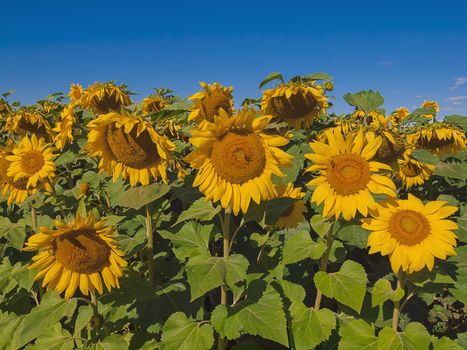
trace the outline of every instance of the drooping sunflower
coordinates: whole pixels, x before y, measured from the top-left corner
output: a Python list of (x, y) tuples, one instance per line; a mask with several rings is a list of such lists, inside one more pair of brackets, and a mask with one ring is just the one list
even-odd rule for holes
[[(434, 112), (437, 113), (439, 112), (439, 105), (436, 101), (426, 100), (428, 101), (424, 101), (421, 107), (424, 108), (432, 108), (436, 111)], [(433, 119), (433, 114), (427, 114), (423, 116), (427, 118), (428, 119)]]
[(123, 108), (131, 104), (132, 101), (124, 85), (118, 86), (111, 82), (103, 83), (97, 82), (85, 89), (81, 96), (80, 103), (83, 108), (90, 109), (97, 115), (113, 112), (121, 112)]
[(34, 134), (38, 137), (49, 139), (52, 131), (50, 124), (40, 112), (32, 108), (28, 108), (26, 107), (14, 112), (8, 114), (5, 126), (5, 130), (9, 132), (18, 134), (22, 136), (29, 134)]
[(70, 104), (65, 106), (61, 113), (60, 118), (53, 130), (56, 133), (54, 137), (54, 142), (56, 147), (60, 150), (64, 148), (66, 144), (71, 142), (74, 140), (73, 131), (73, 127), (76, 121), (74, 110), (74, 105)]
[(454, 232), (458, 227), (456, 223), (446, 218), (458, 210), (452, 206), (446, 206), (446, 201), (432, 201), (425, 204), (415, 196), (409, 194), (407, 200), (394, 200), (383, 203), (379, 206), (377, 211), (371, 213), (373, 218), (363, 219), (362, 228), (373, 231), (368, 238), (369, 254), (380, 252), (383, 256), (388, 255), (394, 273), (400, 270), (410, 273), (422, 270), (426, 265), (431, 272), (434, 265), (434, 258), (444, 259), (448, 256), (456, 255), (454, 248), (457, 244)]
[(432, 123), (434, 124), (427, 125), (423, 127), (415, 133), (407, 135), (407, 139), (409, 143), (417, 148), (425, 149), (436, 155), (440, 155), (453, 154), (457, 153), (466, 147), (467, 141), (464, 131), (460, 130), (453, 126), (445, 123)]
[(142, 116), (146, 116), (150, 114), (159, 112), (163, 109), (168, 105), (169, 105), (169, 102), (161, 96), (156, 95), (152, 95), (147, 97), (142, 100)]
[(342, 215), (345, 220), (350, 220), (356, 216), (358, 210), (363, 216), (367, 216), (369, 209), (375, 209), (377, 204), (372, 194), (384, 194), (390, 197), (395, 197), (395, 186), (392, 180), (382, 172), (386, 170), (391, 170), (390, 166), (376, 161), (371, 160), (377, 152), (382, 141), (380, 136), (375, 137), (370, 131), (365, 134), (361, 129), (355, 134), (344, 135), (336, 130), (326, 130), (327, 143), (317, 141), (311, 142), (310, 146), (315, 153), (305, 154), (305, 157), (315, 163), (306, 170), (309, 171), (318, 171), (319, 175), (306, 184), (315, 188), (310, 201), (319, 205), (324, 202), (323, 216), (327, 217), (334, 216), (338, 219)]
[(71, 84), (70, 89), (68, 94), (70, 101), (70, 103), (78, 103), (83, 93), (83, 89), (81, 85), (79, 84)]
[(301, 199), (305, 196), (305, 193), (301, 191), (301, 187), (294, 188), (293, 183), (289, 183), (286, 185), (282, 183), (276, 186), (277, 196), (279, 198), (289, 198), (296, 199), (280, 216), (278, 220), (275, 225), (276, 226), (281, 229), (286, 228), (295, 228), (298, 224), (304, 220), (304, 214), (307, 210), (305, 206), (305, 202)]
[(194, 101), (188, 117), (188, 121), (195, 120), (198, 124), (203, 121), (214, 122), (214, 115), (218, 115), (221, 109), (225, 111), (228, 115), (232, 115), (234, 111), (232, 92), (234, 87), (224, 87), (216, 81), (214, 84), (207, 84), (201, 81), (200, 84), (204, 90), (199, 91), (188, 98), (188, 100)]
[(405, 144), (403, 135), (398, 134), (392, 131), (386, 129), (380, 130), (375, 131), (377, 135), (381, 136), (381, 145), (375, 155), (374, 160), (383, 163), (390, 165), (393, 169), (397, 169), (397, 163), (398, 159), (402, 156), (405, 150)]
[(89, 131), (88, 136), (87, 150), (90, 155), (100, 157), (99, 172), (105, 171), (112, 176), (114, 183), (120, 175), (125, 179), (129, 177), (130, 185), (134, 186), (139, 182), (143, 185), (149, 184), (151, 177), (156, 178), (161, 177), (163, 181), (167, 182), (167, 162), (170, 158), (176, 146), (167, 138), (158, 134), (150, 123), (139, 117), (130, 114), (108, 113), (99, 117), (88, 124)]
[(424, 163), (412, 157), (412, 153), (413, 149), (407, 149), (404, 153), (402, 158), (398, 159), (398, 169), (397, 176), (404, 186), (404, 187), (409, 188), (416, 185), (421, 185), (427, 180), (428, 180), (433, 173), (435, 168), (434, 166), (430, 164)]
[(245, 107), (230, 118), (227, 112), (221, 109), (214, 122), (203, 128), (196, 128), (191, 131), (192, 136), (189, 140), (197, 149), (186, 157), (192, 168), (198, 169), (193, 185), (205, 194), (207, 200), (220, 201), (223, 208), (231, 207), (234, 214), (247, 211), (251, 200), (257, 203), (276, 197), (277, 193), (272, 183), (272, 174), (279, 176), (286, 176), (282, 173), (281, 168), (288, 166), (293, 157), (278, 148), (287, 144), (288, 140), (281, 136), (264, 134), (263, 130), (273, 116), (265, 116), (259, 117), (256, 110)]
[(127, 262), (121, 257), (125, 254), (118, 249), (115, 241), (111, 236), (114, 231), (114, 227), (105, 225), (105, 221), (96, 221), (91, 213), (84, 219), (77, 214), (69, 224), (56, 219), (55, 229), (49, 229), (45, 227), (40, 227), (38, 232), (29, 238), (23, 250), (28, 251), (40, 251), (33, 259), (33, 263), (27, 268), (38, 270), (35, 280), (43, 279), (42, 286), (55, 290), (59, 293), (65, 292), (65, 298), (69, 298), (74, 295), (78, 287), (82, 294), (88, 295), (89, 291), (97, 290), (98, 293), (103, 294), (103, 283), (109, 291), (113, 288), (119, 288), (118, 278), (123, 275), (122, 268), (127, 267)]
[(6, 160), (10, 161), (11, 163), (7, 171), (7, 176), (12, 177), (16, 181), (27, 177), (26, 188), (33, 188), (37, 187), (38, 183), (48, 182), (55, 177), (55, 164), (53, 160), (56, 156), (53, 152), (52, 148), (42, 138), (38, 139), (34, 134), (31, 137), (25, 136), (21, 139), (20, 143), (13, 148), (11, 155), (6, 156)]
[(271, 115), (281, 120), (285, 121), (289, 125), (299, 130), (301, 127), (310, 128), (313, 123), (320, 115), (325, 114), (328, 103), (322, 87), (311, 82), (301, 83), (290, 82), (290, 83), (280, 85), (272, 89), (263, 91), (263, 96), (261, 102), (261, 111), (266, 115)]

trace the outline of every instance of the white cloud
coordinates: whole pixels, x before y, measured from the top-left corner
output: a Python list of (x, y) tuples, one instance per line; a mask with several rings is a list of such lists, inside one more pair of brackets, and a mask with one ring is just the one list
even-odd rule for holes
[(467, 96), (454, 96), (452, 97), (448, 97), (447, 100), (450, 101), (456, 101), (467, 100)]
[(463, 85), (467, 82), (467, 77), (458, 77), (454, 79), (454, 86), (451, 87), (450, 90), (454, 90)]

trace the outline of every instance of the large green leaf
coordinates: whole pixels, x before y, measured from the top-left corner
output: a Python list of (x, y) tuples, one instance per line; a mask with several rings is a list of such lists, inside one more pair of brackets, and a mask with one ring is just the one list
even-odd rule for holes
[(179, 216), (177, 221), (174, 226), (184, 221), (189, 220), (211, 221), (214, 217), (221, 209), (219, 205), (214, 208), (211, 201), (208, 201), (203, 197), (195, 201), (188, 209), (183, 211)]
[(211, 349), (214, 343), (213, 330), (210, 324), (203, 322), (195, 322), (191, 321), (181, 312), (176, 312), (170, 316), (164, 325), (161, 339), (162, 341), (160, 349), (163, 350), (207, 350)]
[(433, 350), (463, 350), (464, 348), (454, 340), (451, 339), (445, 336), (439, 339), (435, 338), (437, 337), (432, 336), (432, 338)]
[(340, 229), (338, 230), (337, 237), (343, 241), (348, 244), (362, 249), (366, 248), (367, 244), (368, 232), (359, 224), (350, 224), (346, 225), (342, 225)]
[(404, 295), (404, 291), (402, 288), (398, 288), (395, 290), (393, 290), (391, 284), (388, 280), (384, 279), (379, 279), (374, 285), (372, 292), (372, 307), (383, 304), (383, 303), (388, 300), (396, 301), (401, 300)]
[(166, 194), (169, 190), (169, 186), (164, 184), (159, 183), (155, 183), (145, 186), (133, 187), (121, 193), (115, 197), (112, 203), (114, 205), (136, 209), (139, 209), (148, 204), (160, 198)]
[(100, 341), (92, 347), (92, 350), (126, 350), (128, 349), (128, 345), (125, 340), (125, 339), (122, 335), (118, 334), (111, 334), (101, 341)]
[(74, 340), (70, 333), (66, 330), (62, 329), (61, 325), (59, 323), (39, 337), (37, 339), (34, 344), (25, 348), (27, 350), (69, 350), (74, 349)]
[(361, 91), (354, 94), (350, 93), (344, 94), (344, 98), (346, 102), (355, 107), (362, 110), (367, 113), (377, 110), (384, 102), (383, 96), (377, 91), (375, 92), (370, 90), (368, 91)]
[(386, 327), (381, 330), (378, 336), (378, 350), (425, 350), (429, 349), (430, 341), (430, 335), (422, 324), (415, 322), (407, 324), (403, 332), (394, 332), (393, 328)]
[(340, 323), (339, 332), (341, 339), (339, 343), (339, 350), (378, 350), (378, 339), (375, 335), (375, 328), (373, 324), (369, 324), (362, 320), (351, 320)]
[(461, 302), (467, 305), (467, 245), (455, 248), (457, 255), (458, 256), (450, 257), (449, 261), (456, 263), (457, 269), (455, 272), (456, 274), (456, 279), (457, 283), (454, 287), (449, 289), (449, 292), (457, 298)]
[(366, 291), (367, 277), (363, 266), (356, 262), (351, 260), (346, 260), (339, 271), (331, 273), (320, 271), (315, 274), (314, 279), (316, 286), (323, 294), (330, 298), (334, 298), (341, 303), (350, 307), (360, 313)]
[(270, 82), (274, 80), (281, 80), (282, 83), (284, 83), (284, 80), (282, 74), (278, 72), (270, 72), (265, 79), (260, 83), (259, 88), (260, 89), (265, 85)]
[(332, 331), (336, 326), (335, 316), (330, 310), (326, 309), (315, 310), (315, 309), (306, 307), (303, 303), (292, 303), (290, 310), (292, 318), (292, 330), (295, 346), (297, 350), (306, 350), (314, 347), (328, 339)]
[(290, 264), (309, 258), (314, 259), (318, 259), (322, 256), (324, 252), (326, 247), (323, 242), (317, 242), (313, 241), (308, 231), (301, 230), (296, 233), (287, 240), (284, 246), (283, 255), (283, 264)]
[(314, 73), (303, 76), (304, 79), (306, 80), (310, 80), (314, 81), (321, 80), (329, 81), (333, 79), (333, 77), (326, 73), (320, 72), (316, 72), (318, 73)]
[(237, 339), (243, 334), (257, 335), (263, 338), (275, 341), (287, 347), (288, 345), (286, 318), (283, 309), (282, 301), (278, 292), (269, 285), (260, 298), (256, 302), (244, 301), (229, 309), (224, 305), (218, 305), (212, 313), (212, 322), (217, 332), (229, 339)]
[(448, 123), (454, 124), (460, 127), (465, 131), (467, 131), (467, 116), (455, 115), (444, 116), (444, 121)]

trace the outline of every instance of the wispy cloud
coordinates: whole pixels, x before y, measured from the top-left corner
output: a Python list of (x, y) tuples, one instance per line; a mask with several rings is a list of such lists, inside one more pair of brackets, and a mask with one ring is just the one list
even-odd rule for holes
[(467, 95), (463, 95), (465, 96), (457, 96), (449, 97), (445, 100), (450, 101), (458, 101), (467, 100)]
[(450, 90), (454, 90), (465, 84), (467, 81), (467, 77), (458, 77), (454, 79), (454, 84), (451, 88), (450, 86)]

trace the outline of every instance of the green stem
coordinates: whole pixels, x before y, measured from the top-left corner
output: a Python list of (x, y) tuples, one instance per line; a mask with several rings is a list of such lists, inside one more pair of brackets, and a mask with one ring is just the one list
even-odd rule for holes
[(149, 205), (146, 205), (146, 222), (147, 244), (147, 255), (148, 265), (149, 281), (152, 287), (153, 285), (154, 287), (154, 263), (153, 259), (154, 247), (154, 238), (152, 226), (152, 216), (150, 210)]
[(32, 224), (32, 228), (35, 234), (36, 232), (37, 234), (37, 215), (35, 207), (31, 205), (31, 212)]
[[(230, 207), (225, 209), (225, 213), (224, 218), (221, 222), (222, 224), (223, 242), (223, 258), (225, 259), (229, 258), (231, 245), (230, 238), (230, 219), (231, 211)], [(225, 284), (221, 286), (221, 305), (227, 305), (227, 287)], [(223, 338), (219, 333), (218, 338), (217, 350), (222, 350), (226, 349), (227, 343), (227, 339)]]
[[(392, 321), (392, 328), (396, 333), (398, 329), (398, 324), (400, 313), (400, 308), (401, 310), (400, 304), (400, 300), (395, 302), (394, 303), (394, 307)], [(397, 285), (396, 289), (400, 288), (403, 289), (404, 287), (404, 274), (400, 269), (397, 274), (398, 282), (397, 280)]]
[[(330, 253), (332, 245), (334, 239), (333, 230), (333, 226), (332, 224), (327, 234), (326, 250), (323, 255), (320, 262), (320, 267), (319, 271), (321, 271), (325, 272), (327, 268)], [(322, 293), (321, 291), (317, 289), (317, 296), (316, 294), (314, 309), (319, 311), (321, 303), (322, 299)]]

